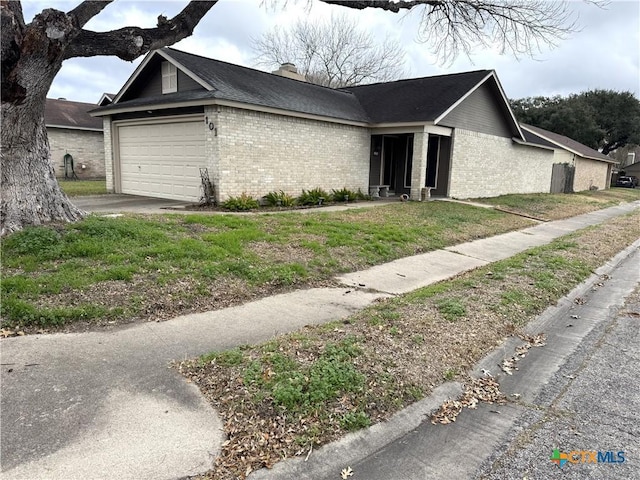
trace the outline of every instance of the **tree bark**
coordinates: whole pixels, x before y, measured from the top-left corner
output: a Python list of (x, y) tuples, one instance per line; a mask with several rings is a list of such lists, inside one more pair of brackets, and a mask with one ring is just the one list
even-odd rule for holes
[(47, 93), (62, 64), (63, 38), (72, 28), (63, 12), (53, 10), (45, 11), (27, 27), (22, 20), (21, 9), (2, 7), (2, 43), (3, 63), (2, 68), (1, 135), (2, 151), (0, 155), (1, 181), (0, 236), (22, 229), (25, 225), (39, 225), (55, 221), (70, 222), (80, 219), (84, 213), (72, 204), (60, 188), (54, 174), (45, 124), (44, 113)]
[(72, 204), (60, 188), (54, 174), (44, 119), (44, 110), (38, 103), (44, 106), (47, 89), (40, 94), (44, 99), (40, 102), (26, 102), (20, 105), (2, 102), (2, 151), (1, 155), (2, 177), (1, 236), (20, 230), (26, 225), (38, 225), (56, 221), (72, 222), (82, 218), (84, 213)]

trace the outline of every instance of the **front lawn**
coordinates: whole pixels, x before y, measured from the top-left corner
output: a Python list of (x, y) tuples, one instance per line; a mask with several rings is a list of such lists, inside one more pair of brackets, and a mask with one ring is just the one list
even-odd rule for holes
[(59, 180), (60, 187), (68, 197), (107, 194), (106, 186), (106, 182), (103, 178), (102, 180)]
[(244, 478), (251, 471), (270, 466), (284, 458), (311, 455), (318, 446), (341, 437), (347, 433), (387, 419), (394, 413), (430, 393), (445, 381), (457, 380), (466, 384), (465, 395), (458, 401), (447, 402), (430, 418), (433, 423), (453, 422), (462, 407), (474, 408), (478, 402), (506, 402), (493, 378), (471, 380), (468, 373), (479, 360), (509, 336), (520, 335), (523, 341), (516, 353), (505, 352), (505, 360), (494, 368), (514, 373), (518, 359), (525, 356), (529, 348), (544, 346), (544, 334), (531, 337), (522, 334), (523, 327), (550, 305), (566, 294), (614, 255), (640, 237), (640, 212), (636, 212), (558, 239), (551, 243), (405, 295), (382, 300), (347, 319), (318, 326), (310, 326), (261, 344), (212, 353), (176, 365), (177, 369), (198, 386), (222, 418), (227, 437), (213, 469), (199, 478), (222, 480)]
[(81, 329), (91, 324), (112, 324), (135, 320), (164, 319), (185, 313), (221, 308), (294, 287), (328, 284), (335, 274), (361, 269), (398, 258), (528, 226), (531, 220), (499, 212), (450, 202), (398, 203), (385, 206), (340, 212), (303, 214), (292, 213), (254, 216), (210, 215), (130, 215), (114, 218), (93, 215), (75, 224), (28, 228), (2, 241), (2, 327), (31, 330), (59, 328), (76, 323)]
[(621, 202), (628, 202), (640, 199), (640, 189), (611, 188), (606, 190), (587, 191), (570, 194), (536, 194), (506, 195), (490, 198), (476, 199), (476, 201), (496, 206), (515, 213), (519, 213), (541, 219), (548, 220), (562, 219), (615, 205)]

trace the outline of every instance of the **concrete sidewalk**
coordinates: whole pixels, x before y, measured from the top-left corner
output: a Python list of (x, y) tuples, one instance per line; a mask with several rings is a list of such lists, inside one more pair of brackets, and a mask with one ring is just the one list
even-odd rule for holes
[(542, 244), (568, 233), (632, 211), (640, 207), (640, 200), (569, 219), (539, 225), (528, 229), (420, 255), (341, 277), (347, 288), (323, 288), (297, 291), (222, 310), (185, 316), (166, 322), (141, 324), (111, 332), (41, 335), (3, 339), (1, 357), (2, 478), (49, 479), (119, 478), (124, 479), (174, 479), (205, 471), (210, 467), (223, 440), (219, 418), (197, 390), (168, 367), (168, 362), (241, 344), (258, 342), (305, 325), (325, 322), (345, 317), (370, 304), (377, 298), (409, 291)]
[[(351, 467), (353, 474), (352, 479), (383, 480), (455, 480), (481, 478), (492, 469), (492, 461), (515, 455), (506, 449), (522, 447), (522, 443), (512, 439), (523, 432), (518, 428), (524, 416), (541, 449), (532, 448), (516, 456), (526, 458), (513, 466), (509, 460), (498, 463), (491, 478), (520, 480), (524, 478), (591, 478), (584, 469), (570, 473), (558, 469), (548, 460), (554, 448), (577, 445), (566, 450), (618, 449), (627, 451), (628, 459), (639, 451), (634, 436), (637, 427), (629, 425), (629, 416), (636, 416), (634, 406), (640, 405), (640, 395), (633, 373), (635, 364), (625, 363), (638, 342), (637, 338), (627, 338), (624, 343), (610, 345), (608, 350), (627, 352), (624, 362), (616, 354), (610, 353), (605, 369), (626, 380), (623, 384), (611, 383), (613, 374), (607, 376), (583, 374), (572, 357), (590, 357), (608, 325), (615, 322), (626, 299), (640, 283), (640, 240), (638, 240), (529, 325), (526, 330), (530, 335), (545, 333), (546, 346), (532, 349), (518, 363), (518, 370), (511, 376), (501, 373), (499, 366), (503, 359), (512, 357), (522, 341), (517, 338), (509, 339), (479, 363), (472, 374), (478, 379), (487, 370), (499, 381), (501, 390), (511, 401), (504, 405), (479, 404), (476, 410), (463, 410), (454, 424), (432, 425), (428, 416), (447, 399), (458, 398), (464, 386), (453, 382), (438, 387), (430, 396), (400, 412), (388, 421), (346, 436), (313, 452), (306, 462), (304, 456), (276, 464), (271, 470), (262, 469), (249, 476), (249, 480), (330, 480), (340, 478), (341, 469)], [(580, 375), (581, 391), (573, 396), (580, 417), (560, 420), (565, 436), (553, 430), (553, 423), (545, 429), (548, 437), (537, 435), (538, 422), (548, 409), (552, 419), (563, 416), (553, 412), (553, 402), (565, 395), (564, 386)], [(638, 463), (628, 461), (624, 468), (599, 467), (601, 471), (595, 478), (640, 478)], [(589, 433), (592, 443), (570, 435), (571, 427), (585, 417), (580, 429)], [(620, 313), (629, 317), (640, 315), (640, 304), (636, 303), (633, 311)], [(536, 475), (527, 476), (523, 464)], [(578, 305), (572, 300), (579, 297), (585, 302)], [(593, 399), (589, 404), (584, 404), (584, 397)], [(597, 409), (589, 416), (590, 408)], [(602, 437), (596, 435), (599, 427)]]

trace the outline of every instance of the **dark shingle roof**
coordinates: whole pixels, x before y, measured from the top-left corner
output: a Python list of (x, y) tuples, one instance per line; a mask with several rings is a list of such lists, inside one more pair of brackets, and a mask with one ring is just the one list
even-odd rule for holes
[(343, 92), (220, 61), (199, 56), (169, 48), (163, 48), (163, 52), (215, 89), (207, 92), (199, 91), (182, 92), (153, 98), (142, 98), (113, 104), (99, 111), (105, 111), (129, 106), (148, 105), (158, 101), (163, 103), (211, 98), (292, 111), (296, 112), (366, 123), (370, 121), (354, 96), (347, 92)]
[(96, 104), (77, 102), (59, 99), (51, 99), (47, 98), (45, 109), (45, 122), (46, 126), (54, 126), (73, 129), (82, 129), (103, 130), (103, 125), (102, 119), (90, 116), (88, 112), (96, 108)]
[[(612, 163), (617, 163), (613, 159), (593, 149), (570, 138), (544, 129), (526, 124), (521, 124), (524, 130), (525, 136), (531, 132), (533, 132), (532, 143), (541, 143), (537, 140), (544, 140), (546, 144), (550, 143), (557, 148), (558, 146), (577, 153), (581, 156), (587, 158), (605, 161)], [(538, 135), (545, 137), (541, 139)], [(550, 142), (546, 141), (547, 138)]]
[(195, 90), (122, 101), (96, 110), (103, 114), (123, 108), (203, 100), (224, 100), (363, 123), (429, 122), (436, 119), (490, 74), (492, 70), (485, 70), (404, 80), (345, 88), (336, 90), (184, 52), (170, 48), (164, 48), (159, 52), (173, 60), (198, 78), (213, 90)]
[[(552, 143), (533, 133), (523, 128), (522, 128), (523, 134), (525, 138), (526, 142), (547, 147), (554, 148), (554, 149), (558, 147), (556, 144)], [(526, 126), (523, 124), (521, 124), (521, 128), (522, 127)]]
[(358, 99), (373, 123), (432, 121), (436, 119), (483, 79), (490, 74), (491, 70), (480, 70), (470, 72), (411, 79), (351, 87), (343, 90), (353, 93)]

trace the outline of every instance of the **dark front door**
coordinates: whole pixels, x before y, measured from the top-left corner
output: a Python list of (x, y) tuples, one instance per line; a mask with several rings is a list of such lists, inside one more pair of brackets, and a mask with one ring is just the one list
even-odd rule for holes
[(451, 138), (432, 134), (429, 134), (428, 143), (426, 177), (425, 186), (432, 188), (431, 193), (432, 196), (448, 196), (448, 190), (450, 163)]
[(411, 184), (411, 174), (413, 150), (413, 134), (400, 134), (398, 135), (373, 135), (371, 145), (371, 157), (369, 181), (370, 185), (389, 185), (389, 191), (397, 195), (405, 193), (409, 193)]

